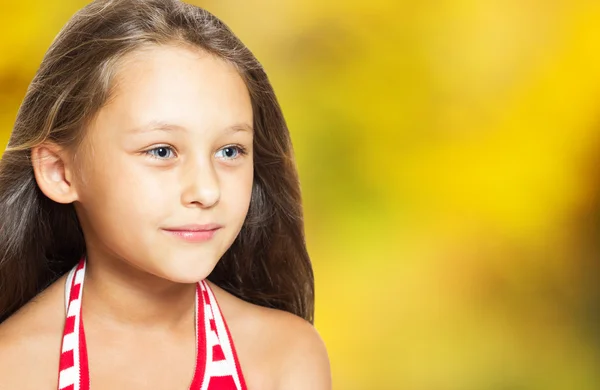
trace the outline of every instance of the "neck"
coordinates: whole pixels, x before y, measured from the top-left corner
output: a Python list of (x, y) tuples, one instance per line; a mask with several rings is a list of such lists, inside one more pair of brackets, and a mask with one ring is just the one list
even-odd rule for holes
[(155, 276), (137, 268), (123, 260), (88, 255), (86, 266), (83, 301), (85, 310), (84, 318), (110, 327), (123, 328), (133, 327), (137, 330), (147, 330), (173, 329), (189, 325), (194, 321), (196, 284), (184, 284), (172, 282)]

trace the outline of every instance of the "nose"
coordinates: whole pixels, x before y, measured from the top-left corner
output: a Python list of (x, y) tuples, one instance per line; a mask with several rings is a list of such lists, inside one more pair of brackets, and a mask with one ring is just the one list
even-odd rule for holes
[(218, 177), (215, 168), (209, 159), (204, 159), (200, 161), (191, 161), (184, 169), (184, 183), (181, 198), (182, 204), (187, 207), (196, 207), (209, 208), (217, 204), (220, 198), (220, 189)]

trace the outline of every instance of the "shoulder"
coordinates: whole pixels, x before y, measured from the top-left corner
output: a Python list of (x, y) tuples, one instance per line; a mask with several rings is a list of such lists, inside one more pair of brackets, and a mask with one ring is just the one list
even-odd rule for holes
[(284, 389), (289, 390), (300, 389), (331, 390), (331, 379), (329, 359), (325, 345), (318, 332), (312, 324), (293, 314), (248, 303), (228, 293), (211, 283), (211, 287), (214, 291), (233, 338), (244, 374), (249, 388), (274, 389)]
[(53, 285), (33, 299), (12, 316), (0, 324), (0, 388), (38, 389), (55, 388), (58, 372), (62, 326), (61, 319), (64, 315), (64, 302), (62, 307), (59, 299), (62, 293), (57, 286)]
[(331, 389), (330, 365), (325, 344), (314, 326), (305, 320), (287, 312), (272, 310), (271, 318), (273, 334), (277, 334), (276, 341), (280, 347), (277, 355), (281, 362), (280, 378), (278, 389), (304, 389), (327, 390)]

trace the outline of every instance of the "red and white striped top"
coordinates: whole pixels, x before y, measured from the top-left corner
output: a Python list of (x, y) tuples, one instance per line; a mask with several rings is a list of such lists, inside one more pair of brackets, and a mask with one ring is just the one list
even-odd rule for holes
[[(196, 364), (195, 373), (190, 386), (190, 390), (247, 390), (230, 332), (213, 293), (210, 287), (204, 280), (197, 284), (196, 297)], [(68, 274), (65, 290), (65, 298), (67, 314), (64, 329), (61, 351), (58, 384), (58, 390), (90, 390), (90, 381), (85, 336), (81, 311), (81, 303), (86, 265), (84, 258)]]

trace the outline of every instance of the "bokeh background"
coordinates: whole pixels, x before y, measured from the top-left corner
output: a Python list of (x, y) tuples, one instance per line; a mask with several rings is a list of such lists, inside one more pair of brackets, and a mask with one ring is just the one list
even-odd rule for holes
[[(329, 348), (335, 390), (405, 389), (410, 390), (441, 390), (600, 389), (600, 2), (581, 0), (359, 0), (334, 1), (312, 0), (199, 0), (190, 2), (203, 6), (224, 20), (261, 60), (272, 80), (292, 131), (304, 196), (307, 239), (316, 274), (316, 326)], [(6, 144), (19, 104), (49, 44), (68, 18), (88, 1), (78, 0), (3, 1), (0, 11), (0, 143)]]

